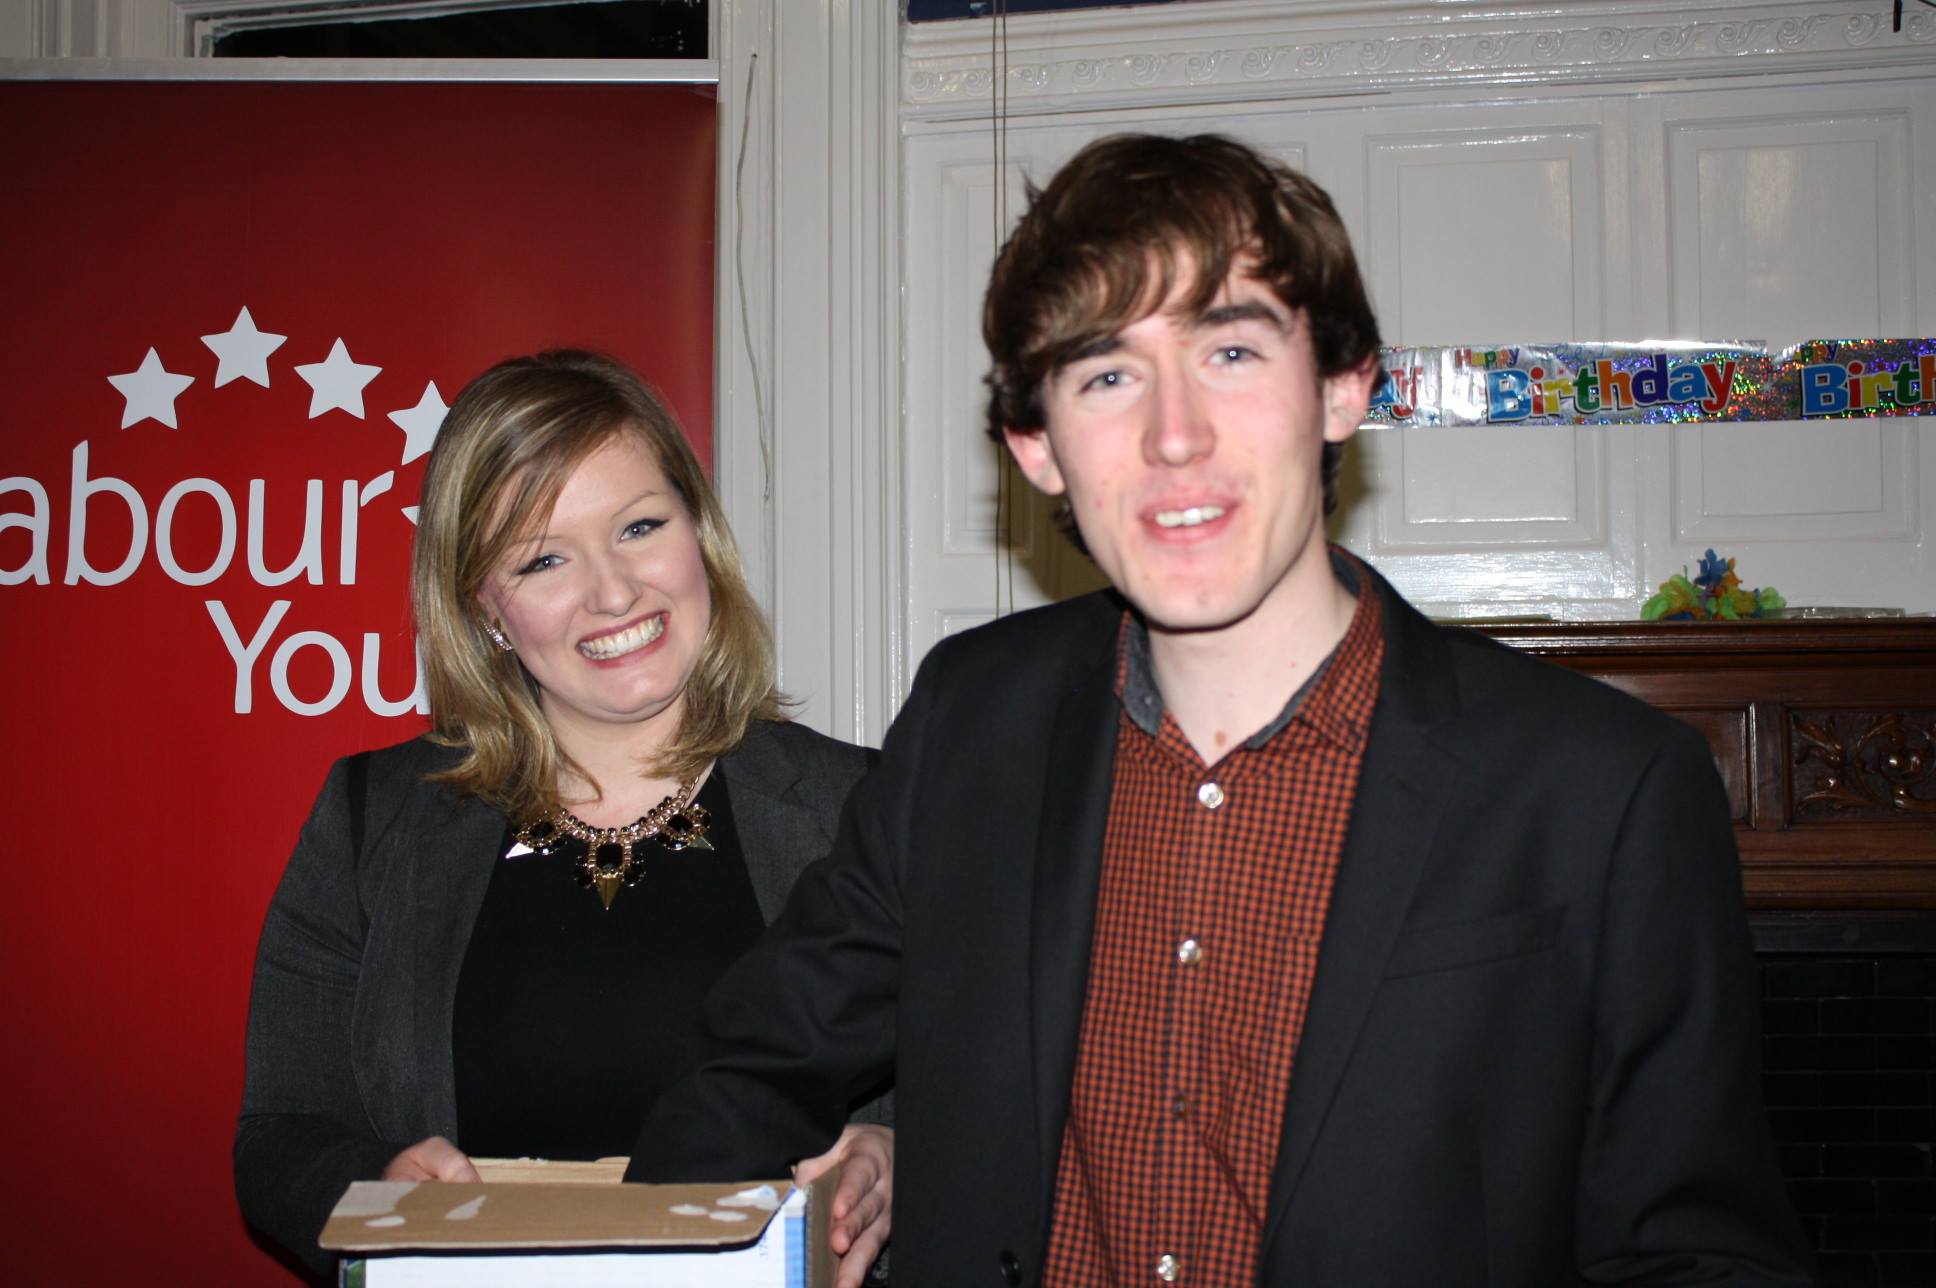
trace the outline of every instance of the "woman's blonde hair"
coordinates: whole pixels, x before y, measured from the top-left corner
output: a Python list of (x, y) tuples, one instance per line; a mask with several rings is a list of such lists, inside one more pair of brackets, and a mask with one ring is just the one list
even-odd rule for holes
[(560, 771), (590, 777), (559, 748), (538, 704), (538, 686), (513, 653), (497, 648), (478, 593), (521, 537), (542, 525), (573, 470), (600, 447), (625, 434), (641, 444), (661, 468), (694, 523), (711, 595), (710, 627), (684, 693), (682, 725), (643, 774), (690, 778), (741, 741), (752, 719), (784, 719), (774, 679), (771, 633), (745, 582), (735, 543), (710, 483), (669, 409), (633, 372), (608, 356), (561, 349), (501, 362), (470, 382), (442, 423), (423, 483), (412, 567), (412, 599), (436, 740), (467, 751), (457, 766), (432, 777), (522, 819), (557, 805)]

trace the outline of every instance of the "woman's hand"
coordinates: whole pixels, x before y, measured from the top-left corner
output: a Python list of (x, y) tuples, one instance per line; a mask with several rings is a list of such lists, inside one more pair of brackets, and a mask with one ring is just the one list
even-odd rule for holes
[(385, 1168), (382, 1179), (386, 1181), (416, 1181), (479, 1182), (481, 1178), (468, 1156), (443, 1136), (433, 1136), (408, 1147), (395, 1156)]
[(870, 1267), (888, 1241), (891, 1228), (894, 1134), (892, 1129), (872, 1124), (854, 1124), (846, 1127), (832, 1148), (822, 1155), (801, 1161), (794, 1169), (795, 1183), (803, 1186), (835, 1168), (840, 1170), (833, 1197), (830, 1245), (840, 1259), (835, 1288), (860, 1288)]

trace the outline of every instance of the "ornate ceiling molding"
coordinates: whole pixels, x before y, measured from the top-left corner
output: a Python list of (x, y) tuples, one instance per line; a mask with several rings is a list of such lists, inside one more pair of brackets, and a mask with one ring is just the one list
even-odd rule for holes
[[(1110, 11), (1110, 17), (1009, 19), (1006, 94), (1009, 115), (1120, 106), (1385, 92), (1458, 83), (1510, 86), (1936, 65), (1936, 8), (1905, 7), (1901, 32), (1891, 31), (1890, 5), (1882, 0), (1821, 0), (1806, 4), (1711, 0), (1672, 9), (1574, 2), (1503, 15), (1497, 6), (1395, 4), (1374, 0), (1295, 12), (1251, 0), (1210, 0), (1196, 4)], [(904, 46), (902, 100), (909, 118), (985, 116), (993, 82), (989, 24), (977, 21), (910, 26)]]

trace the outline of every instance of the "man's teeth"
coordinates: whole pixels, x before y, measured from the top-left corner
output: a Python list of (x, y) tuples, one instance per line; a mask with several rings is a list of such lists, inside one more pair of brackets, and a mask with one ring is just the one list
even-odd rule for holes
[(665, 620), (663, 615), (655, 615), (644, 622), (616, 634), (582, 642), (577, 645), (580, 652), (589, 657), (602, 660), (614, 658), (648, 645), (662, 634)]
[(1172, 528), (1196, 526), (1220, 517), (1225, 513), (1224, 507), (1214, 505), (1202, 505), (1180, 510), (1160, 511), (1154, 516), (1158, 525), (1165, 528)]

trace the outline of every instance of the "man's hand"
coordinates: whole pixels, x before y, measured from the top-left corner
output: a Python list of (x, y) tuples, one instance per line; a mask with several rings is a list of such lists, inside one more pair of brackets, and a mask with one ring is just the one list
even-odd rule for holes
[(388, 1181), (406, 1180), (415, 1181), (478, 1182), (482, 1179), (468, 1157), (445, 1137), (433, 1136), (408, 1147), (393, 1158), (385, 1168), (382, 1179)]
[(835, 1288), (860, 1288), (871, 1265), (887, 1242), (891, 1229), (894, 1134), (891, 1129), (871, 1124), (848, 1125), (830, 1150), (819, 1156), (801, 1161), (794, 1169), (795, 1183), (804, 1186), (823, 1174), (839, 1168), (832, 1206), (830, 1245), (840, 1259)]

